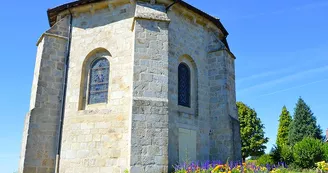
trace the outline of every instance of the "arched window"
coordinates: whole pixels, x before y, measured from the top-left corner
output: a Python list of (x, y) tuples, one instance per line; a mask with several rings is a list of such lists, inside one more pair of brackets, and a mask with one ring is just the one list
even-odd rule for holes
[(180, 63), (178, 69), (178, 105), (184, 106), (186, 107), (190, 107), (190, 102), (191, 81), (190, 68), (184, 63)]
[(100, 58), (95, 60), (95, 61), (91, 63), (90, 74), (89, 86), (88, 99), (88, 104), (105, 103), (107, 103), (108, 95), (109, 74), (109, 63), (107, 59), (105, 58)]

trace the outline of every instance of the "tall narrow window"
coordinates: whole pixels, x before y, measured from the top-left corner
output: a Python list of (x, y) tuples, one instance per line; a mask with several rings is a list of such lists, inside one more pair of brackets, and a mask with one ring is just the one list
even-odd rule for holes
[(101, 58), (97, 59), (91, 64), (90, 75), (88, 98), (88, 104), (107, 103), (108, 95), (109, 72), (109, 63), (107, 59), (105, 58)]
[(178, 68), (178, 105), (184, 106), (186, 107), (190, 107), (190, 99), (191, 81), (190, 69), (186, 64), (182, 63), (181, 63)]

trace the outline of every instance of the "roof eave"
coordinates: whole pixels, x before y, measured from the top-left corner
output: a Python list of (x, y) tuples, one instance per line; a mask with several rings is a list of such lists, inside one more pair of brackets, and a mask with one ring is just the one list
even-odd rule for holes
[(105, 1), (103, 0), (77, 0), (75, 1), (58, 6), (54, 8), (49, 9), (47, 10), (49, 25), (52, 26), (53, 26), (55, 22), (53, 22), (53, 20), (56, 21), (56, 19), (51, 20), (53, 19), (51, 18), (56, 18), (57, 15), (61, 12), (69, 9), (72, 8), (79, 6), (88, 4), (98, 2)]
[(223, 25), (220, 20), (220, 19), (214, 17), (208, 14), (193, 6), (181, 0), (180, 3), (180, 4), (193, 11), (197, 13), (206, 18), (212, 22), (220, 29), (221, 29), (222, 33), (227, 37), (229, 34), (228, 32)]
[[(100, 2), (105, 0), (78, 0), (73, 2), (72, 2), (61, 5), (54, 8), (50, 9), (47, 10), (49, 25), (52, 26), (55, 24), (57, 16), (60, 12), (82, 5), (87, 5), (85, 4)], [(220, 19), (218, 19), (206, 13), (187, 3), (181, 0), (179, 3), (180, 4), (185, 7), (197, 13), (211, 21), (214, 24), (221, 30), (225, 37), (227, 37), (229, 34), (221, 22)]]

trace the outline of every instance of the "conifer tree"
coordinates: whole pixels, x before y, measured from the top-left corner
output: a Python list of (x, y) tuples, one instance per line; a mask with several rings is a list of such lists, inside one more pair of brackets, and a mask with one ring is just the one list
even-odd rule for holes
[(293, 146), (296, 143), (300, 141), (305, 137), (309, 137), (317, 139), (322, 139), (322, 132), (321, 127), (317, 125), (316, 118), (313, 114), (310, 108), (304, 101), (302, 98), (299, 98), (295, 108), (293, 120), (291, 124), (289, 133), (288, 138), (289, 144)]
[(290, 125), (292, 121), (292, 118), (289, 112), (286, 107), (287, 106), (283, 106), (281, 114), (279, 118), (279, 125), (278, 130), (276, 143), (278, 147), (280, 147), (287, 144), (288, 142), (288, 136)]
[(257, 114), (254, 109), (252, 109), (243, 103), (241, 102), (237, 102), (238, 114), (240, 122), (240, 131), (242, 143), (242, 154), (243, 160), (250, 156), (259, 156), (263, 154), (266, 148), (265, 144), (268, 142), (268, 138), (264, 136), (264, 126), (261, 121), (257, 116)]

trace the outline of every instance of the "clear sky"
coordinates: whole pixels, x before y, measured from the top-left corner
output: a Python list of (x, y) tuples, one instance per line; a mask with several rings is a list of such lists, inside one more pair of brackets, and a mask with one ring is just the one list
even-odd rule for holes
[[(275, 142), (279, 116), (283, 105), (286, 105), (289, 111), (293, 112), (297, 99), (301, 96), (311, 108), (319, 123), (325, 131), (328, 126), (328, 91), (328, 0), (277, 0), (273, 1), (251, 0), (186, 0), (190, 3), (214, 16), (219, 17), (230, 34), (228, 38), (231, 49), (236, 56), (236, 70), (237, 100), (242, 101), (255, 109), (265, 126), (266, 135), (270, 140), (267, 146), (269, 150)], [(2, 60), (2, 68), (0, 68), (0, 76), (2, 80), (0, 88), (0, 105), (1, 111), (0, 116), (1, 120), (0, 127), (0, 173), (11, 173), (17, 169), (19, 157), (24, 117), (28, 110), (30, 94), (36, 51), (36, 42), (40, 35), (49, 27), (47, 17), (46, 10), (69, 1), (65, 0), (55, 0), (47, 1), (36, 0), (32, 1), (3, 1), (0, 13), (0, 37), (2, 41), (0, 48)]]

